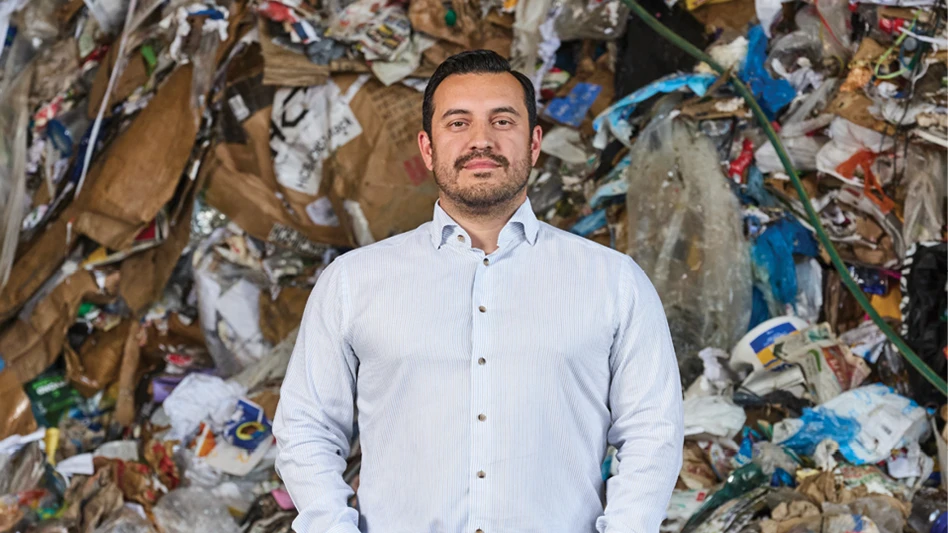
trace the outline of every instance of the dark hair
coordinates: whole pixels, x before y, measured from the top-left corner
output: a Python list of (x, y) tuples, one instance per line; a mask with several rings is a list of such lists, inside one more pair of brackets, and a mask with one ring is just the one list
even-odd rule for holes
[(524, 100), (528, 113), (529, 123), (531, 131), (537, 124), (536, 100), (534, 87), (530, 79), (520, 72), (513, 70), (508, 61), (498, 54), (489, 50), (475, 50), (462, 52), (450, 57), (439, 65), (429, 80), (424, 93), (423, 108), (423, 128), (430, 138), (434, 106), (433, 99), (434, 93), (440, 84), (450, 75), (493, 73), (511, 73), (520, 83), (524, 92)]

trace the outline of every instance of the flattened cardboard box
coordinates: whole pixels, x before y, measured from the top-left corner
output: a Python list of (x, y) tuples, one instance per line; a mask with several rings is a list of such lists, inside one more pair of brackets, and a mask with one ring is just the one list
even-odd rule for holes
[(72, 349), (67, 343), (64, 347), (64, 354), (66, 365), (66, 375), (75, 387), (83, 396), (90, 397), (100, 390), (104, 389), (117, 378), (121, 364), (125, 343), (132, 321), (127, 319), (119, 325), (108, 331), (95, 333), (84, 341), (78, 351)]
[(71, 243), (67, 243), (67, 223), (77, 212), (70, 206), (57, 218), (52, 221), (30, 242), (25, 244), (21, 243), (7, 283), (0, 291), (0, 324), (12, 318), (33, 295), (61, 266), (67, 254)]
[[(458, 52), (468, 49), (488, 49), (494, 51), (504, 57), (510, 57), (511, 52), (513, 16), (492, 11), (485, 17), (481, 18), (480, 7), (473, 2), (465, 0), (453, 0), (447, 5), (440, 0), (414, 0), (409, 5), (408, 15), (413, 29), (447, 42), (460, 46)], [(444, 20), (448, 6), (455, 11), (456, 21), (453, 26), (448, 26)]]
[(190, 107), (191, 65), (185, 65), (173, 71), (148, 105), (133, 121), (127, 130), (107, 148), (90, 170), (85, 186), (76, 202), (82, 211), (76, 221), (76, 229), (101, 244), (115, 250), (122, 250), (130, 246), (136, 236), (172, 198), (191, 154), (197, 132), (195, 113)]
[(12, 435), (23, 435), (31, 433), (37, 429), (37, 424), (32, 412), (30, 401), (23, 389), (21, 384), (16, 375), (11, 369), (7, 368), (0, 370), (0, 441)]
[(306, 214), (306, 206), (321, 197), (322, 193), (313, 196), (282, 187), (276, 179), (270, 145), (271, 123), (271, 106), (274, 88), (263, 85), (260, 75), (238, 81), (224, 91), (223, 100), (224, 108), (221, 122), (223, 142), (214, 147), (208, 161), (208, 188), (206, 192), (207, 202), (225, 214), (244, 230), (256, 238), (311, 255), (325, 245), (348, 246), (352, 244), (344, 227), (316, 225)]
[(7, 371), (13, 371), (21, 383), (26, 383), (41, 373), (57, 359), (64, 346), (67, 330), (74, 322), (79, 306), (85, 298), (98, 292), (98, 287), (92, 274), (84, 270), (79, 270), (68, 277), (51, 291), (49, 295), (39, 301), (28, 320), (20, 319), (13, 322), (0, 333), (0, 352), (7, 364)]
[[(336, 212), (354, 237), (360, 233), (359, 219), (364, 218), (372, 238), (376, 241), (410, 230), (431, 219), (434, 203), (438, 196), (438, 188), (430, 172), (425, 166), (417, 144), (417, 135), (421, 127), (423, 94), (400, 83), (386, 87), (376, 79), (368, 81), (352, 99), (350, 106), (361, 126), (363, 133), (341, 147), (324, 164), (324, 180), (331, 183), (330, 197)], [(340, 76), (334, 80), (344, 92), (355, 78)], [(360, 212), (354, 218), (351, 213), (356, 204)]]

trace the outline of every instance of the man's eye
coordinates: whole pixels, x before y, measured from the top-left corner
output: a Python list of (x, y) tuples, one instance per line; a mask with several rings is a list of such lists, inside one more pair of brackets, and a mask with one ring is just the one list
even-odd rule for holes
[(496, 124), (500, 126), (506, 126), (511, 125), (511, 122), (507, 120), (503, 119), (496, 121)]
[(450, 123), (452, 124), (449, 126), (458, 128), (464, 126), (464, 123), (459, 121), (458, 121)]

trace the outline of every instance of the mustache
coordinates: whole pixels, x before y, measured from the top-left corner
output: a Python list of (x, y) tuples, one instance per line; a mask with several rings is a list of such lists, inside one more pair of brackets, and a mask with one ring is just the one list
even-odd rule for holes
[(478, 159), (488, 159), (496, 163), (505, 169), (509, 167), (509, 160), (501, 155), (495, 154), (489, 150), (482, 150), (468, 153), (460, 157), (456, 160), (454, 165), (456, 170), (458, 171), (462, 170), (464, 166), (473, 160)]

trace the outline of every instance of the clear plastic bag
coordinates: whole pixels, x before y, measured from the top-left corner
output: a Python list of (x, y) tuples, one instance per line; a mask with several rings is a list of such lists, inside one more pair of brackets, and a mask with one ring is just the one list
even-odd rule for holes
[[(198, 246), (192, 260), (200, 321), (208, 350), (221, 376), (230, 377), (261, 358), (272, 348), (263, 337), (259, 324), (258, 300), (260, 291), (267, 286), (266, 275), (259, 263), (263, 253), (245, 236), (236, 234), (225, 228), (220, 228)], [(233, 243), (240, 253), (224, 258), (214, 248), (225, 242)]]
[(215, 496), (205, 489), (191, 488), (183, 488), (172, 491), (163, 497), (154, 508), (153, 512), (156, 523), (163, 533), (189, 533), (194, 532), (237, 533), (241, 530), (230, 514), (226, 505)]
[[(28, 100), (33, 69), (29, 67), (18, 76), (5, 92), (0, 92), (0, 130), (15, 133), (11, 135), (3, 135), (0, 139), (0, 289), (5, 285), (13, 264), (22, 220), (27, 211), (26, 171), (27, 137), (29, 114)], [(0, 82), (0, 91), (2, 91), (3, 82)]]
[(792, 72), (798, 68), (802, 67), (801, 63), (803, 59), (812, 67), (819, 67), (823, 56), (822, 44), (818, 37), (803, 31), (796, 31), (779, 38), (772, 44), (770, 52), (765, 63), (765, 67), (775, 79), (780, 74), (774, 69), (773, 61), (779, 61), (785, 71)]
[(560, 41), (566, 41), (586, 39), (603, 40), (614, 40), (624, 33), (630, 9), (621, 0), (562, 0), (554, 5), (560, 9), (559, 14), (555, 22), (555, 29)]
[(700, 134), (690, 122), (659, 117), (643, 130), (630, 153), (632, 163), (626, 173), (629, 184), (627, 207), (629, 219), (629, 254), (644, 269), (662, 299), (681, 369), (682, 381), (688, 384), (700, 375), (702, 365), (696, 354), (706, 346), (728, 350), (746, 333), (750, 318), (752, 285), (749, 249), (743, 235), (740, 207), (722, 172), (718, 155), (710, 140)]
[(791, 474), (795, 474), (800, 465), (780, 446), (767, 441), (762, 441), (753, 444), (753, 462), (759, 466), (765, 475), (771, 476), (778, 467)]
[(935, 241), (940, 240), (941, 232), (945, 225), (944, 207), (946, 203), (946, 184), (944, 178), (946, 174), (946, 155), (944, 150), (928, 150), (919, 148), (914, 143), (909, 150), (904, 174), (907, 181), (904, 214), (905, 220), (903, 228), (903, 237), (907, 248), (918, 242)]
[[(859, 498), (845, 504), (835, 504), (827, 502), (823, 503), (823, 513), (829, 518), (840, 515), (846, 516), (850, 515), (868, 518), (877, 528), (879, 533), (902, 533), (905, 528), (909, 506), (890, 496), (882, 495), (871, 495), (866, 497)], [(857, 528), (852, 531), (859, 531)]]
[(94, 533), (156, 533), (155, 529), (150, 522), (128, 507), (123, 507), (123, 509), (113, 515), (104, 523), (94, 530)]

